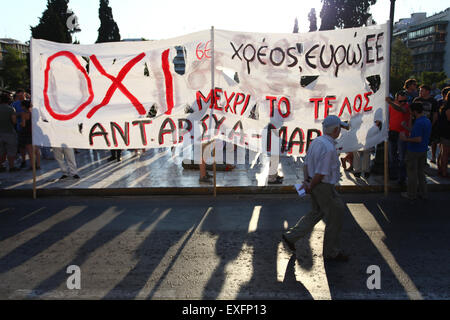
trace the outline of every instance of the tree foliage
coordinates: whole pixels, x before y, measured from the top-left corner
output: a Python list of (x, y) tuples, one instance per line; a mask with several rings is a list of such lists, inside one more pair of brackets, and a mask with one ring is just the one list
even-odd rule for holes
[(420, 74), (416, 79), (418, 80), (420, 84), (426, 84), (431, 86), (436, 85), (437, 88), (441, 88), (446, 84), (448, 79), (447, 78), (446, 74), (444, 71), (438, 72), (425, 71)]
[(68, 43), (72, 43), (72, 37), (70, 32), (66, 25), (68, 17), (68, 4), (69, 0), (48, 0), (47, 5), (47, 9), (43, 13), (38, 25), (34, 27), (31, 27), (32, 37), (36, 39), (43, 39), (56, 42)]
[(309, 32), (317, 31), (317, 20), (315, 8), (311, 8), (311, 9), (308, 15), (308, 19), (310, 23)]
[(27, 59), (21, 55), (19, 51), (11, 47), (6, 47), (6, 52), (3, 56), (2, 67), (0, 70), (0, 76), (3, 80), (6, 88), (11, 90), (15, 90), (18, 88), (28, 88), (30, 83), (29, 76), (29, 72), (27, 64)]
[(413, 67), (413, 60), (412, 56), (411, 51), (400, 39), (395, 39), (392, 44), (391, 49), (391, 66), (390, 75), (391, 73), (390, 82), (390, 92), (394, 93), (402, 89), (405, 80), (412, 77)]
[(108, 42), (120, 41), (121, 38), (118, 26), (114, 20), (111, 7), (109, 7), (109, 0), (100, 0), (99, 15), (100, 23), (100, 27), (98, 30), (98, 36), (97, 43)]
[(322, 0), (322, 8), (320, 14), (322, 21), (320, 30), (333, 30), (335, 27), (340, 28), (345, 28), (360, 27), (367, 24), (367, 19), (372, 15), (368, 12), (370, 7), (370, 6), (375, 4), (377, 0)]

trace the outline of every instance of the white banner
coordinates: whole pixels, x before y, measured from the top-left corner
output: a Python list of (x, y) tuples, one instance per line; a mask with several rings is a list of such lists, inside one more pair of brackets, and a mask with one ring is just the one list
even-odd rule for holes
[[(388, 55), (387, 24), (368, 27), (300, 34), (261, 34), (215, 30), (213, 43), (211, 31), (204, 31), (168, 40), (109, 43), (86, 45), (61, 44), (42, 40), (32, 40), (33, 143), (40, 146), (67, 146), (77, 148), (108, 149), (132, 149), (171, 146), (203, 142), (213, 139), (221, 139), (264, 152), (271, 149), (270, 142), (279, 135), (282, 154), (297, 156), (305, 153), (311, 141), (322, 133), (321, 121), (329, 114), (333, 114), (350, 123), (350, 130), (342, 132), (338, 145), (339, 151), (351, 151), (371, 148), (387, 138), (386, 111), (385, 105)], [(211, 60), (214, 55), (214, 90), (211, 81)], [(375, 126), (374, 120), (382, 121), (382, 130)], [(268, 128), (277, 134), (268, 135)]]

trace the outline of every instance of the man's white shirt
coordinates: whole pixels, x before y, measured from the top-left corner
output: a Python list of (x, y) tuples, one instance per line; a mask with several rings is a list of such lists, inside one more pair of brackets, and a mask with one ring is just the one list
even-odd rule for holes
[(307, 153), (305, 161), (307, 166), (308, 174), (311, 178), (316, 174), (324, 175), (322, 182), (336, 185), (340, 178), (340, 164), (338, 155), (336, 149), (337, 142), (331, 137), (327, 135), (323, 135), (313, 140)]

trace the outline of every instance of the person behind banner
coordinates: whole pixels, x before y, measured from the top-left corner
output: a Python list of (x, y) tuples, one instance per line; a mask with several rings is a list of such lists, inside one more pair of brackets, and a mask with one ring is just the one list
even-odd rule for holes
[(407, 99), (409, 104), (411, 104), (416, 97), (418, 97), (417, 84), (417, 80), (415, 79), (407, 79), (404, 84), (404, 87), (403, 87), (407, 94)]
[[(423, 107), (421, 103), (415, 102), (410, 105), (411, 114), (416, 118), (409, 137), (403, 132), (400, 134), (400, 138), (404, 141), (408, 142), (407, 149), (406, 164), (407, 162), (407, 174), (408, 178), (407, 183), (407, 193), (402, 193), (401, 196), (414, 201), (418, 196), (423, 199), (427, 199), (427, 190), (425, 172), (424, 173), (427, 155), (428, 145), (431, 133), (431, 122), (425, 115), (423, 111)], [(416, 190), (418, 185), (419, 192)]]
[(11, 99), (10, 95), (6, 93), (2, 93), (0, 97), (0, 172), (6, 170), (2, 165), (6, 158), (8, 159), (9, 168), (9, 172), (13, 172), (21, 170), (14, 166), (15, 161), (17, 152), (17, 134), (15, 128), (17, 120), (16, 111), (11, 105), (10, 107)]
[[(30, 161), (30, 171), (32, 168), (32, 155), (33, 151), (32, 140), (32, 126), (31, 122), (32, 112), (31, 114), (32, 105), (31, 101), (25, 99), (22, 103), (21, 130), (19, 134), (19, 144), (25, 146), (26, 153), (28, 154)], [(39, 148), (35, 148), (35, 157), (36, 169), (40, 170), (40, 155)]]
[(75, 179), (80, 179), (77, 170), (77, 165), (74, 150), (75, 149), (64, 146), (62, 147), (53, 147), (54, 156), (59, 165), (62, 172), (63, 173), (59, 180), (64, 180), (71, 176)]
[(422, 103), (424, 115), (429, 119), (432, 125), (432, 129), (430, 138), (431, 152), (431, 158), (430, 162), (436, 164), (436, 157), (437, 145), (439, 138), (437, 126), (438, 114), (438, 104), (436, 100), (430, 95), (431, 87), (427, 85), (420, 86), (419, 96), (412, 101)]
[(323, 246), (323, 255), (325, 261), (331, 261), (346, 262), (349, 258), (339, 249), (339, 240), (343, 222), (343, 216), (346, 210), (344, 203), (335, 188), (340, 178), (340, 163), (336, 148), (336, 139), (339, 137), (341, 130), (346, 124), (340, 120), (337, 116), (330, 115), (325, 118), (322, 124), (324, 134), (314, 140), (311, 144), (307, 153), (303, 170), (305, 179), (303, 183), (305, 191), (311, 195), (312, 205), (312, 210), (310, 211), (297, 222), (295, 226), (291, 228), (282, 235), (282, 239), (289, 249), (295, 252), (295, 243), (300, 239), (308, 235), (313, 229), (316, 224), (322, 219), (326, 221), (326, 225)]

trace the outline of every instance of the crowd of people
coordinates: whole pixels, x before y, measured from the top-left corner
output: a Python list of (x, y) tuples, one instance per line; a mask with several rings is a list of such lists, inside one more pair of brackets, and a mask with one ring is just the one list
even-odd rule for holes
[[(389, 180), (397, 181), (400, 186), (406, 186), (408, 181), (414, 183), (413, 175), (420, 175), (420, 181), (424, 180), (424, 168), (429, 166), (427, 154), (431, 151), (429, 162), (437, 165), (439, 177), (448, 178), (448, 164), (450, 149), (450, 117), (448, 92), (450, 91), (450, 86), (445, 86), (441, 91), (437, 90), (426, 84), (418, 86), (417, 80), (409, 79), (405, 81), (403, 89), (397, 92), (394, 97), (386, 97), (389, 107), (388, 165), (389, 169)], [(364, 177), (368, 178), (372, 169), (370, 165), (370, 151), (375, 152), (374, 147), (372, 150), (356, 151), (347, 153), (340, 158), (341, 164), (345, 171), (353, 173), (356, 178)], [(416, 120), (423, 117), (429, 121), (430, 132), (428, 136), (424, 128), (419, 132), (417, 126), (424, 121), (420, 120), (416, 126)], [(415, 193), (404, 193), (404, 197), (415, 198)], [(421, 153), (421, 160), (413, 160), (417, 152)], [(383, 145), (378, 145), (376, 152), (382, 150)], [(411, 138), (422, 136), (420, 141)], [(376, 126), (381, 127), (381, 122), (377, 121)]]
[[(26, 154), (31, 159), (33, 158), (32, 152), (31, 113), (32, 106), (29, 95), (24, 90), (20, 89), (15, 92), (13, 98), (8, 92), (2, 92), (0, 99), (0, 171), (7, 171), (3, 164), (7, 158), (9, 172), (16, 172), (26, 167)], [(36, 147), (34, 157), (37, 169), (40, 169), (40, 152)], [(17, 159), (21, 159), (18, 168), (15, 164)], [(30, 170), (31, 168), (31, 161), (30, 162)]]
[(439, 94), (433, 94), (432, 88), (426, 84), (422, 84), (419, 88), (416, 79), (407, 79), (402, 90), (396, 93), (394, 99), (387, 96), (386, 100), (389, 104), (389, 180), (397, 180), (400, 186), (407, 185), (407, 192), (401, 194), (407, 199), (427, 198), (426, 186), (425, 169), (428, 165), (427, 155), (430, 148), (431, 150), (430, 163), (437, 164), (438, 175), (444, 178), (448, 178), (448, 160), (450, 148), (450, 121), (449, 98), (450, 86), (444, 87)]

